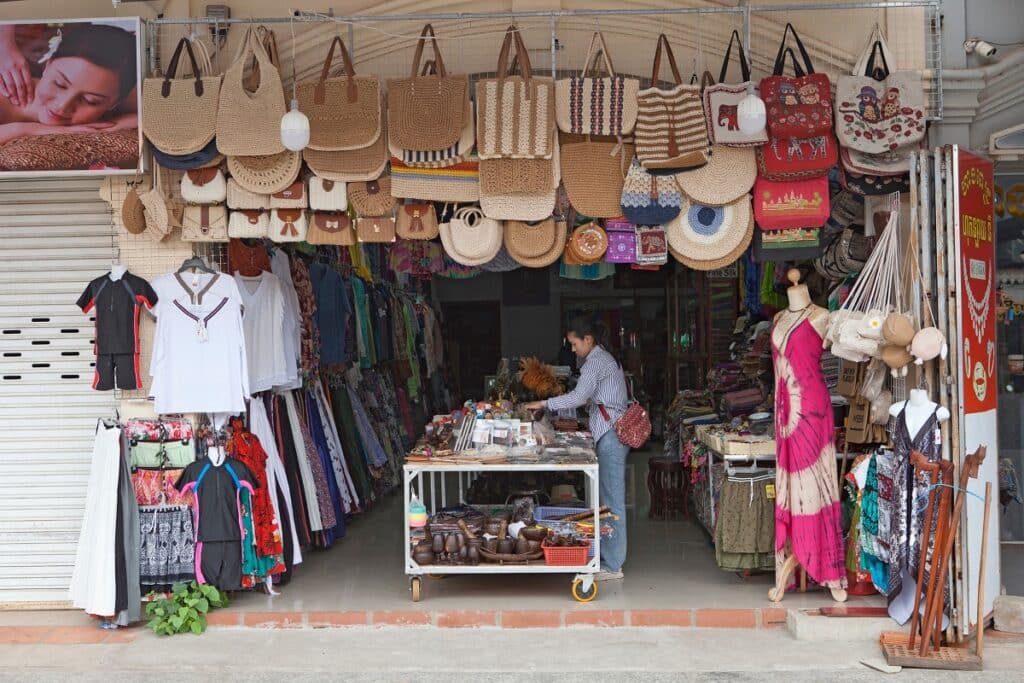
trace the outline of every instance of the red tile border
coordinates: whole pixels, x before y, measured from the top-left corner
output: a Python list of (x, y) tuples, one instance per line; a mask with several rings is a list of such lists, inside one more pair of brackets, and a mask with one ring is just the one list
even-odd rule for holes
[(767, 629), (776, 629), (785, 628), (787, 624), (787, 610), (783, 608), (762, 608), (759, 610), (760, 618), (760, 627)]
[(242, 626), (242, 612), (234, 611), (216, 610), (206, 615), (207, 626), (214, 626), (237, 627)]
[(408, 611), (376, 611), (372, 613), (372, 623), (376, 626), (416, 626), (431, 625), (433, 620), (433, 614), (428, 612)]
[(116, 630), (108, 632), (108, 637), (102, 642), (105, 644), (129, 644), (134, 642), (145, 626), (140, 626), (133, 628), (120, 628)]
[(563, 616), (561, 612), (556, 610), (507, 610), (501, 612), (500, 617), (501, 627), (512, 629), (535, 628), (560, 628), (563, 624)]
[(36, 644), (43, 641), (54, 629), (53, 627), (25, 626), (26, 627), (12, 626), (10, 627), (0, 627), (0, 644), (8, 645), (23, 644)]
[(46, 644), (97, 644), (106, 641), (112, 632), (102, 629), (98, 624), (94, 626), (72, 626), (55, 628), (39, 642)]
[(625, 625), (625, 610), (580, 610), (567, 611), (565, 615), (565, 626), (621, 627)]
[(251, 628), (295, 629), (304, 628), (304, 613), (298, 612), (242, 612), (243, 626)]
[(369, 624), (369, 613), (365, 611), (342, 611), (338, 612), (310, 612), (307, 616), (308, 625), (313, 629), (359, 626), (364, 626)]
[(687, 628), (693, 626), (692, 610), (686, 609), (632, 609), (630, 613), (630, 625), (634, 627), (682, 627)]
[(443, 628), (491, 627), (497, 626), (497, 611), (453, 611), (451, 612), (442, 612), (437, 614), (436, 625)]
[(696, 609), (696, 627), (701, 628), (738, 628), (751, 629), (756, 628), (757, 624), (755, 609)]

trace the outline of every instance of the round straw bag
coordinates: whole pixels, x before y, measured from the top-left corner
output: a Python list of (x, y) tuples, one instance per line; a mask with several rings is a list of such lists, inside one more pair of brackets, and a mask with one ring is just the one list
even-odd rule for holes
[(580, 226), (574, 230), (570, 239), (568, 248), (572, 250), (572, 254), (581, 265), (587, 265), (599, 262), (607, 251), (608, 243), (607, 233), (596, 223), (591, 222)]
[(450, 222), (442, 223), (439, 227), (442, 244), (451, 259), (462, 265), (469, 266), (480, 266), (491, 261), (496, 257), (502, 246), (502, 231), (501, 224), (494, 220), (485, 217), (481, 210), (474, 206), (466, 206), (456, 211)]
[[(171, 58), (165, 76), (145, 79), (143, 85), (143, 131), (153, 146), (168, 154), (179, 155), (189, 155), (203, 149), (214, 139), (221, 82), (220, 76), (203, 75), (195, 56), (192, 43), (186, 38), (181, 38)], [(177, 78), (181, 53), (185, 49), (192, 68), (192, 78)]]
[(532, 268), (543, 268), (557, 261), (565, 249), (567, 228), (565, 223), (551, 218), (537, 223), (531, 223), (520, 221), (506, 221), (504, 225), (504, 240), (509, 256), (521, 265)]
[(339, 182), (363, 182), (377, 178), (384, 172), (388, 159), (388, 137), (385, 129), (373, 143), (363, 148), (339, 151), (330, 151), (316, 150), (308, 147), (302, 151), (303, 159), (313, 172), (320, 177)]
[(625, 143), (585, 139), (577, 142), (566, 142), (560, 146), (560, 158), (562, 179), (571, 204), (581, 214), (592, 218), (605, 217), (616, 217), (622, 214), (620, 200), (627, 171), (634, 154), (634, 145)]
[(139, 194), (136, 188), (141, 182), (141, 177), (130, 183), (121, 208), (121, 220), (127, 232), (134, 235), (142, 234), (146, 229), (146, 225), (145, 208), (140, 199)]
[(155, 241), (161, 241), (167, 237), (171, 230), (171, 215), (163, 192), (161, 168), (159, 165), (154, 165), (153, 187), (139, 196), (139, 200), (143, 206), (146, 226), (145, 232)]
[(708, 206), (724, 206), (733, 202), (739, 197), (750, 192), (757, 177), (757, 166), (754, 148), (743, 148), (720, 145), (714, 145), (708, 163), (700, 168), (677, 174), (676, 179), (681, 190), (692, 202)]
[(294, 183), (298, 176), (301, 166), (301, 153), (286, 150), (276, 154), (252, 156), (228, 156), (228, 171), (242, 189), (258, 194), (271, 194), (282, 191)]
[(391, 215), (397, 203), (391, 192), (391, 180), (389, 175), (383, 175), (379, 179), (370, 181), (349, 184), (347, 188), (349, 205), (356, 211), (358, 216), (370, 216), (377, 217)]
[(753, 237), (754, 223), (749, 197), (744, 195), (732, 203), (721, 207), (706, 206), (688, 201), (685, 197), (680, 215), (666, 226), (669, 251), (680, 262), (693, 269), (707, 271), (723, 267), (736, 261), (748, 247)]
[[(280, 133), (280, 122), (285, 113), (284, 94), (279, 72), (274, 66), (252, 27), (247, 31), (234, 61), (225, 74), (221, 88), (216, 123), (216, 135), (220, 151), (227, 155), (273, 155), (284, 151)], [(249, 56), (254, 56), (259, 66), (259, 84), (255, 92), (248, 92), (243, 83), (245, 65)]]

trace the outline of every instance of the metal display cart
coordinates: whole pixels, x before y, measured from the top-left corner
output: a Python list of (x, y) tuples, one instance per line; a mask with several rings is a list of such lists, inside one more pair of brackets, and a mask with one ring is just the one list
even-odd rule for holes
[[(419, 462), (405, 464), (403, 468), (404, 512), (404, 554), (405, 572), (410, 578), (410, 589), (413, 602), (419, 602), (422, 596), (422, 579), (426, 575), (505, 574), (572, 574), (571, 594), (577, 601), (588, 602), (596, 598), (598, 588), (593, 576), (600, 570), (600, 516), (598, 462), (589, 463), (543, 463), (509, 464), (470, 463), (462, 464)], [(478, 565), (418, 564), (412, 558), (412, 535), (409, 519), (408, 502), (411, 498), (411, 488), (415, 485), (419, 491), (423, 491), (423, 474), (450, 473), (517, 472), (582, 472), (587, 477), (586, 496), (588, 505), (594, 516), (593, 554), (586, 564), (577, 566), (553, 566), (542, 563), (532, 564), (512, 564), (482, 563)]]

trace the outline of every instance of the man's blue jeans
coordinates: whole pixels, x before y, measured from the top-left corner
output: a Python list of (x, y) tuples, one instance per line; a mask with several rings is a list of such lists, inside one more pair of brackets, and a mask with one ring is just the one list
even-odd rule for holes
[(618, 519), (610, 522), (613, 534), (609, 537), (602, 536), (600, 545), (601, 563), (602, 569), (608, 571), (620, 571), (626, 558), (627, 545), (625, 497), (625, 466), (629, 448), (620, 442), (614, 430), (610, 430), (599, 439), (596, 449), (599, 463), (599, 498), (601, 506), (607, 506)]

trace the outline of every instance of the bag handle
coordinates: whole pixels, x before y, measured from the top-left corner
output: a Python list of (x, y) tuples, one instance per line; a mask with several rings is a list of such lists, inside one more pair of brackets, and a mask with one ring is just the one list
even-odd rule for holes
[(200, 71), (200, 75), (204, 77), (215, 76), (212, 62), (209, 51), (205, 44), (202, 40), (197, 37), (193, 39), (190, 38), (190, 43), (195, 52)]
[(879, 50), (886, 66), (897, 64), (881, 31), (880, 26), (876, 23), (858, 59), (851, 72), (855, 76), (867, 75), (872, 76), (868, 66), (868, 62), (874, 55)]
[(335, 48), (340, 46), (341, 59), (347, 80), (347, 96), (349, 104), (354, 102), (358, 99), (355, 77), (355, 70), (350, 55), (344, 42), (340, 36), (335, 36), (323, 64), (319, 80), (314, 90), (314, 104), (324, 104), (326, 88), (326, 82), (334, 56)]
[(701, 91), (710, 86), (715, 85), (715, 81), (713, 76), (707, 69), (702, 74), (700, 86)]
[[(527, 81), (532, 78), (532, 67), (527, 49), (517, 26), (513, 25), (506, 30), (505, 38), (502, 45), (496, 68), (496, 76), (499, 81), (514, 73), (518, 67), (520, 75)], [(509, 60), (513, 56), (510, 66)]]
[(719, 83), (724, 83), (730, 63), (731, 52), (734, 42), (737, 44), (739, 61), (741, 70), (742, 82), (746, 82), (750, 80), (750, 69), (745, 54), (744, 46), (737, 30), (734, 30), (731, 37), (726, 51), (724, 57), (718, 80)]
[(197, 97), (202, 97), (204, 90), (199, 68), (190, 42), (187, 37), (180, 40), (175, 50), (169, 63), (168, 70), (164, 77), (161, 89), (161, 96), (165, 98), (170, 97), (171, 85), (171, 79), (176, 76), (181, 53), (183, 48), (187, 51), (190, 62), (192, 67), (194, 79), (194, 92)]
[(802, 41), (799, 37), (792, 23), (787, 23), (775, 62), (772, 75), (779, 76), (783, 74), (783, 62), (786, 46), (786, 41), (788, 34), (792, 33), (793, 39), (803, 59), (806, 74), (814, 74), (814, 69), (810, 57)]
[(441, 77), (446, 77), (447, 73), (432, 25), (428, 23), (424, 26), (415, 51), (411, 73), (411, 77), (417, 77), (425, 45), (429, 39), (432, 46), (437, 75)]
[(786, 55), (789, 57), (793, 65), (794, 75), (798, 78), (805, 76), (806, 74), (796, 57), (791, 48), (786, 48), (781, 64), (782, 70), (776, 75), (780, 75), (784, 72)]
[[(592, 73), (596, 73), (598, 57), (603, 58), (603, 62), (608, 76), (613, 77), (616, 75), (613, 63), (610, 57), (604, 37), (602, 32), (598, 31), (593, 34), (588, 52), (583, 76), (587, 77)], [(599, 45), (598, 49), (595, 53), (595, 46)]]
[(651, 87), (657, 87), (663, 49), (667, 56), (669, 65), (675, 81), (676, 85), (682, 85), (683, 81), (673, 52), (666, 35), (662, 33), (659, 35), (653, 63), (651, 82)]
[[(884, 81), (890, 74), (890, 68), (880, 41), (875, 41), (869, 58), (865, 68), (864, 75), (872, 78), (877, 81)], [(876, 67), (875, 59), (879, 56), (881, 57), (881, 67)]]

